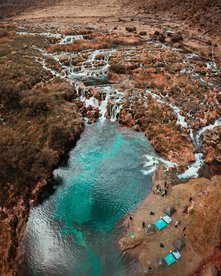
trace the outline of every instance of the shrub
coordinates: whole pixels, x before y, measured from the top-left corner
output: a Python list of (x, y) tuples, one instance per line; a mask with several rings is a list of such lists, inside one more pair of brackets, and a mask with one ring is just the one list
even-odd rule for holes
[(44, 114), (49, 110), (48, 102), (47, 98), (43, 98), (39, 93), (35, 95), (30, 95), (26, 96), (21, 100), (20, 104), (26, 115), (31, 116), (39, 115)]
[(64, 100), (71, 102), (75, 100), (77, 98), (77, 94), (76, 90), (71, 91), (73, 90), (70, 90), (66, 91), (63, 95)]
[(111, 65), (109, 69), (111, 71), (118, 74), (127, 74), (127, 72), (126, 68), (121, 65)]
[(9, 86), (5, 85), (0, 87), (0, 102), (3, 106), (3, 108), (7, 111), (15, 110), (20, 108), (20, 95), (18, 90), (16, 86), (8, 85)]
[(52, 149), (56, 150), (63, 151), (65, 150), (70, 140), (70, 136), (68, 131), (61, 126), (51, 126), (49, 130), (49, 145)]

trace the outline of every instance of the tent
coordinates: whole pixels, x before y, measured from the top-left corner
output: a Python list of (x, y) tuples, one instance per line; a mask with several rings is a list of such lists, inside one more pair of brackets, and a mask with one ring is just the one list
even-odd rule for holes
[(185, 244), (184, 239), (180, 239), (176, 240), (173, 244), (175, 248), (179, 251), (185, 246)]
[(172, 219), (167, 215), (162, 218), (167, 224), (168, 224), (172, 222)]
[(156, 233), (156, 230), (153, 224), (149, 224), (148, 226), (147, 224), (146, 231), (148, 235)]
[(167, 223), (162, 219), (159, 220), (155, 222), (154, 223), (155, 227), (160, 231), (166, 227), (167, 225)]
[(175, 248), (172, 252), (173, 255), (177, 260), (181, 258), (181, 256), (180, 252), (176, 249)]
[(174, 257), (172, 253), (168, 254), (168, 255), (164, 257), (164, 259), (167, 265), (170, 266), (176, 262), (176, 258)]
[(173, 215), (176, 211), (176, 209), (174, 207), (170, 206), (168, 206), (168, 207), (164, 209), (164, 213), (168, 215), (169, 216)]
[(165, 268), (165, 264), (162, 258), (161, 259), (157, 259), (155, 262), (155, 266), (157, 270), (160, 270)]

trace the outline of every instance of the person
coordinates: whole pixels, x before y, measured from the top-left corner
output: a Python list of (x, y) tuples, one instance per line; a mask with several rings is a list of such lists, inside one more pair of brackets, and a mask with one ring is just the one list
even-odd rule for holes
[(176, 221), (174, 226), (175, 226), (176, 229), (177, 227), (180, 223), (179, 221)]
[(165, 196), (167, 196), (167, 189), (165, 189)]
[(183, 210), (184, 215), (185, 214), (188, 214), (188, 206), (185, 206)]
[(142, 222), (142, 227), (144, 230), (145, 226), (145, 222)]
[(165, 190), (163, 190), (162, 193), (162, 197), (165, 196)]
[(129, 218), (131, 222), (133, 219), (133, 217), (131, 216)]

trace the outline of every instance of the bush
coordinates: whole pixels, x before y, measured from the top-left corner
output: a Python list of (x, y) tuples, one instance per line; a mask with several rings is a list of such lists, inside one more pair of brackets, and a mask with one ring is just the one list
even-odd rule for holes
[(31, 116), (39, 115), (44, 114), (49, 110), (48, 102), (47, 98), (42, 97), (39, 93), (35, 95), (30, 95), (23, 97), (23, 98), (20, 103), (20, 104), (26, 115)]
[(72, 102), (77, 98), (77, 94), (76, 90), (69, 90), (67, 91), (63, 94), (63, 97), (66, 102), (67, 101)]
[(68, 131), (61, 126), (51, 126), (49, 130), (49, 145), (52, 149), (56, 150), (63, 151), (65, 150), (70, 140), (70, 135)]
[(109, 69), (110, 71), (115, 73), (118, 74), (127, 74), (127, 72), (126, 68), (121, 65), (111, 65)]
[(20, 95), (18, 90), (16, 86), (8, 85), (9, 86), (5, 85), (0, 87), (0, 102), (3, 106), (3, 108), (7, 111), (15, 110), (20, 108)]

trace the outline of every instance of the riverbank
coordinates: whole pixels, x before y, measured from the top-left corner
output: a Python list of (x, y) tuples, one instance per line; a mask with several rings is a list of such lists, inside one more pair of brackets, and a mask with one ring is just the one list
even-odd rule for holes
[[(183, 275), (191, 275), (198, 267), (201, 261), (213, 255), (213, 250), (220, 242), (220, 222), (221, 215), (219, 206), (221, 198), (221, 176), (215, 176), (210, 180), (203, 178), (193, 179), (178, 185), (172, 186), (167, 182), (169, 186), (167, 195), (162, 197), (161, 194), (156, 194), (156, 186), (159, 185), (164, 189), (165, 178), (161, 172), (161, 179), (156, 175), (164, 168), (160, 167), (153, 177), (153, 187), (152, 191), (137, 210), (132, 214), (132, 218), (129, 222), (127, 233), (119, 242), (121, 250), (136, 257), (143, 267), (143, 271), (150, 269), (147, 275), (179, 275), (181, 270)], [(156, 233), (148, 235), (146, 231), (145, 232), (141, 224), (145, 221), (145, 225), (152, 224), (165, 215), (164, 209), (172, 205), (176, 210), (175, 214), (171, 215), (172, 221), (167, 227), (160, 231), (156, 229)], [(174, 248), (173, 243), (179, 239), (185, 239), (185, 247), (180, 251), (182, 256), (177, 262), (170, 267), (166, 265), (162, 268), (156, 267), (156, 262), (170, 253)], [(206, 270), (206, 266), (212, 264), (208, 261), (203, 269)], [(220, 266), (218, 266), (216, 271), (220, 271)], [(177, 221), (180, 223), (175, 227)], [(202, 270), (200, 275), (204, 275)], [(128, 221), (128, 217), (124, 220)]]
[(0, 229), (1, 233), (0, 242), (0, 249), (1, 253), (0, 264), (0, 274), (5, 275), (16, 275), (17, 260), (19, 256), (18, 248), (25, 230), (31, 207), (37, 203), (40, 192), (51, 182), (52, 172), (60, 163), (63, 158), (66, 158), (70, 149), (79, 138), (84, 126), (83, 119), (76, 105), (65, 99), (68, 92), (71, 88), (69, 84), (52, 77), (35, 62), (32, 45), (36, 42), (42, 45), (47, 45), (47, 41), (38, 38), (38, 42), (34, 38), (29, 40), (23, 39), (15, 34), (14, 26), (1, 27), (1, 32), (5, 35), (0, 38), (1, 42), (0, 49), (1, 54), (0, 59), (1, 64), (0, 99), (1, 104), (0, 111), (0, 149), (1, 153), (0, 168), (1, 189), (0, 198)]

